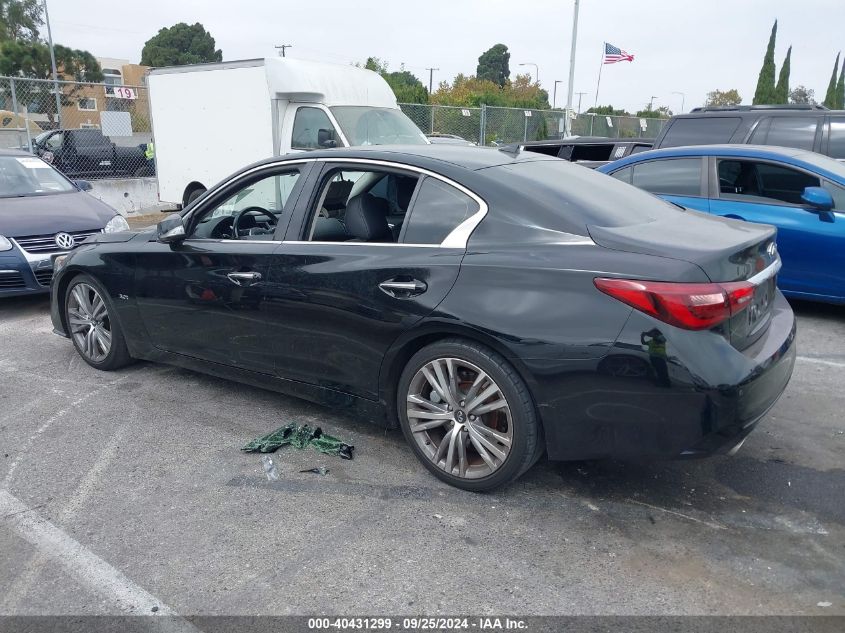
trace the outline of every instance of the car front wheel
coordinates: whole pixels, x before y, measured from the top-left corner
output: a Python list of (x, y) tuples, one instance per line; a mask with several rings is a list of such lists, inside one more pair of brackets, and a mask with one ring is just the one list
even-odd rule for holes
[(542, 451), (540, 427), (528, 388), (516, 371), (502, 356), (487, 347), (461, 339), (446, 339), (423, 348), (410, 359), (400, 377), (397, 394), (399, 419), (405, 437), (417, 456), (432, 473), (449, 484), (472, 491), (487, 491), (512, 482), (536, 462)]
[(95, 279), (88, 275), (79, 275), (70, 282), (65, 297), (65, 313), (68, 332), (78, 353), (90, 366), (103, 370), (113, 370), (129, 364), (131, 360), (120, 325), (116, 318), (114, 307), (104, 287)]

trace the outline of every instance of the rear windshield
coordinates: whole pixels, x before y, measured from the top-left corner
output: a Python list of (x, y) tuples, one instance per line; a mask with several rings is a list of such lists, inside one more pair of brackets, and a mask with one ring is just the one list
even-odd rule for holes
[(741, 117), (701, 117), (697, 118), (678, 118), (671, 124), (659, 147), (677, 147), (681, 146), (729, 143), (733, 135), (741, 123)]
[(551, 210), (551, 214), (541, 213), (529, 219), (541, 224), (542, 228), (572, 232), (576, 230), (583, 235), (587, 226), (620, 227), (678, 217), (679, 208), (635, 187), (604, 174), (562, 160), (539, 160), (511, 163), (483, 170), (498, 181), (513, 190), (522, 192), (538, 209)]

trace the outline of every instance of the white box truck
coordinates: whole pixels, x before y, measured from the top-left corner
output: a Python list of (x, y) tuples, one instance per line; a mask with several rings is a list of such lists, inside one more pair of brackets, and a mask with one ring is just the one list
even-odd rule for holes
[(151, 118), (155, 147), (155, 158), (160, 200), (186, 206), (211, 186), (242, 167), (258, 160), (291, 152), (343, 146), (382, 144), (424, 144), (428, 142), (422, 132), (400, 110), (390, 86), (377, 73), (349, 65), (330, 64), (286, 58), (261, 59), (160, 68), (152, 70), (148, 78)]

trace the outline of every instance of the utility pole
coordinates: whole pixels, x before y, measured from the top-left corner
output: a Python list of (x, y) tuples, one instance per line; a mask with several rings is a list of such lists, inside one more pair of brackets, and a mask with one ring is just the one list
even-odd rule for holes
[(575, 64), (576, 56), (577, 33), (579, 10), (579, 0), (574, 0), (574, 6), (573, 25), (572, 29), (570, 61), (570, 67), (568, 83), (568, 91), (565, 124), (565, 133), (568, 137), (571, 132), (571, 119), (570, 115), (572, 108), (574, 85)]
[(577, 113), (579, 113), (580, 115), (581, 109), (581, 104), (582, 96), (589, 93), (583, 92), (578, 92), (574, 93), (577, 94), (579, 98), (578, 105)]
[(654, 99), (658, 98), (655, 96), (651, 96), (649, 105), (649, 109), (650, 111), (653, 110), (653, 105)]
[(427, 71), (428, 69), (430, 73), (429, 90), (429, 94), (433, 93), (432, 92), (433, 86), (433, 73), (434, 71), (438, 71), (441, 69), (437, 68), (426, 68)]
[(288, 48), (292, 48), (292, 45), (288, 44), (285, 44), (281, 45), (277, 45), (273, 48), (280, 50), (280, 54), (282, 58), (286, 57), (286, 49)]
[(46, 0), (43, 0), (43, 5), (48, 34), (48, 42), (51, 61), (51, 67), (54, 83), (54, 89), (57, 113), (57, 117), (58, 129), (62, 128), (61, 98), (58, 80), (57, 68), (53, 44), (49, 17)]

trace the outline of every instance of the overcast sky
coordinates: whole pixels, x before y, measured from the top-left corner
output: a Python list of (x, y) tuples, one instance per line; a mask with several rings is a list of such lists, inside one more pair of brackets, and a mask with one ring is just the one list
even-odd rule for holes
[[(539, 66), (539, 80), (552, 96), (555, 79), (564, 81), (558, 85), (558, 106), (565, 106), (574, 0), (302, 0), (149, 0), (131, 2), (108, 0), (48, 0), (55, 42), (89, 50), (97, 56), (123, 58), (138, 63), (144, 42), (161, 28), (179, 22), (200, 22), (210, 31), (227, 60), (277, 55), (275, 44), (293, 44), (288, 56), (348, 64), (374, 56), (387, 60), (394, 71), (402, 64), (428, 85), (428, 67), (437, 67), (435, 82), (452, 79), (458, 73), (474, 74), (479, 54), (499, 41), (510, 47), (512, 74), (535, 69), (517, 64), (531, 61)], [(674, 0), (581, 0), (574, 90), (583, 93), (582, 109), (593, 105), (604, 40), (635, 55), (635, 62), (604, 66), (598, 102), (637, 111), (654, 96), (655, 105), (681, 110), (681, 92), (686, 94), (686, 109), (702, 104), (708, 90), (737, 88), (746, 103), (750, 104), (773, 20), (779, 20), (776, 60), (778, 70), (789, 45), (793, 45), (791, 86), (802, 84), (815, 90), (819, 102), (824, 96), (836, 52), (845, 46), (845, 0)]]

